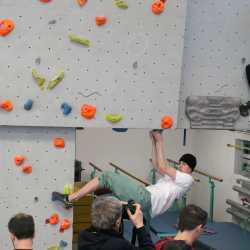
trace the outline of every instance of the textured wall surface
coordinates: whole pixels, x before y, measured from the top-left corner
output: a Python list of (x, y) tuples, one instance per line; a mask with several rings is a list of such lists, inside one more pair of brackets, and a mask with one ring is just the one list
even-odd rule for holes
[[(14, 109), (10, 114), (0, 110), (0, 125), (21, 125), (85, 127), (106, 127), (114, 125), (106, 121), (104, 116), (108, 113), (121, 114), (125, 117), (116, 127), (154, 128), (160, 126), (161, 117), (165, 115), (172, 115), (175, 127), (177, 123), (179, 94), (186, 10), (186, 0), (166, 1), (165, 11), (160, 15), (154, 15), (151, 11), (151, 0), (126, 0), (129, 9), (121, 9), (114, 5), (114, 1), (88, 1), (86, 5), (80, 9), (75, 0), (54, 0), (46, 4), (36, 0), (32, 1), (0, 0), (0, 18), (11, 18), (15, 23), (16, 27), (12, 33), (5, 37), (0, 37), (0, 61), (1, 65), (0, 74), (0, 100), (11, 99), (14, 104)], [(65, 79), (51, 91), (47, 90), (41, 91), (36, 84), (31, 74), (33, 68), (48, 80), (52, 79), (60, 70), (65, 70)], [(96, 118), (90, 121), (80, 117), (80, 106), (86, 103), (96, 105), (97, 109)], [(92, 45), (88, 48), (71, 42), (68, 38), (68, 34), (75, 34), (90, 40)], [(72, 105), (72, 113), (66, 117), (61, 113), (60, 106), (64, 101)], [(95, 17), (99, 15), (106, 15), (107, 22), (104, 26), (96, 27)], [(25, 111), (22, 106), (29, 97), (35, 102), (31, 111)]]
[[(51, 201), (51, 191), (62, 191), (65, 184), (74, 182), (75, 136), (75, 130), (70, 128), (58, 129), (44, 128), (0, 127), (0, 217), (1, 232), (0, 239), (0, 249), (12, 249), (11, 241), (9, 239), (8, 229), (3, 227), (7, 225), (9, 219), (15, 214), (21, 212), (32, 214), (34, 216), (36, 227), (36, 235), (34, 243), (34, 249), (47, 249), (49, 246), (58, 244), (60, 240), (65, 240), (68, 244), (67, 250), (72, 249), (72, 228), (62, 233), (59, 232), (59, 225), (51, 225), (45, 224), (45, 219), (54, 213), (58, 213), (60, 219), (67, 218), (72, 221), (73, 215), (72, 210), (66, 210), (58, 204)], [(15, 155), (24, 155), (26, 159), (23, 165), (30, 164), (33, 168), (33, 172), (25, 175), (22, 171), (22, 166), (16, 166), (14, 162)], [(59, 149), (53, 146), (53, 137), (63, 137), (66, 143), (65, 148)], [(37, 196), (38, 201), (34, 200)]]

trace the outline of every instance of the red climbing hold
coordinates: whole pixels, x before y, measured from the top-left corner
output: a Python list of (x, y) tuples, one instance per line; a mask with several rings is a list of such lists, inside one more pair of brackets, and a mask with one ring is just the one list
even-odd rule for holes
[(153, 2), (151, 6), (151, 9), (153, 13), (157, 15), (161, 14), (164, 10), (165, 6), (165, 1), (161, 0), (157, 0)]
[(6, 36), (8, 34), (14, 29), (15, 25), (13, 21), (9, 19), (0, 19), (0, 36)]
[(84, 118), (89, 119), (95, 118), (94, 117), (96, 113), (96, 107), (92, 105), (87, 104), (83, 104), (85, 105), (82, 105), (81, 110), (81, 114)]
[(78, 5), (81, 7), (82, 7), (86, 4), (87, 0), (77, 0)]
[(49, 219), (48, 217), (45, 221), (46, 225), (47, 224), (55, 225), (58, 224), (59, 220), (59, 218), (58, 214), (55, 213), (51, 215)]
[(60, 232), (64, 232), (66, 230), (70, 228), (71, 224), (71, 222), (67, 219), (63, 219), (63, 221), (61, 223), (60, 228)]
[(65, 142), (63, 138), (54, 138), (53, 142), (55, 147), (60, 148), (64, 148), (65, 146)]
[(105, 24), (107, 20), (108, 19), (104, 16), (96, 16), (96, 25), (100, 26)]
[(22, 164), (25, 159), (25, 157), (21, 155), (16, 155), (14, 159), (16, 165), (19, 166)]
[(0, 105), (1, 108), (8, 112), (12, 111), (13, 107), (13, 105), (11, 101), (9, 100), (5, 100), (1, 102)]
[(30, 165), (26, 165), (22, 167), (22, 172), (28, 174), (32, 173), (32, 166)]
[(40, 2), (47, 3), (53, 1), (51, 0), (39, 0)]
[(167, 129), (172, 127), (173, 125), (173, 120), (171, 116), (167, 116), (167, 115), (163, 117), (162, 116), (161, 123), (161, 128), (163, 128)]

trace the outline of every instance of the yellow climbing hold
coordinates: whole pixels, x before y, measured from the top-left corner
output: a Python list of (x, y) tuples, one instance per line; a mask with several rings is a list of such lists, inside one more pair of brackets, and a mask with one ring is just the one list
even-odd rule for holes
[(47, 87), (47, 89), (51, 90), (61, 82), (64, 78), (64, 71), (60, 71), (53, 79), (49, 81), (49, 83)]
[(120, 114), (107, 114), (105, 118), (106, 118), (106, 120), (112, 123), (116, 123), (120, 122), (123, 118), (124, 117)]
[(44, 90), (45, 84), (46, 79), (40, 75), (39, 75), (35, 69), (32, 69), (32, 75), (36, 82), (38, 86), (41, 90)]
[(81, 44), (87, 47), (90, 47), (90, 40), (80, 37), (76, 35), (71, 34), (68, 36), (71, 41), (77, 43)]
[(72, 184), (65, 184), (64, 187), (64, 192), (62, 192), (66, 195), (69, 195), (73, 193), (73, 188)]
[(58, 246), (52, 246), (48, 248), (46, 249), (48, 250), (60, 250), (60, 247)]
[(119, 8), (123, 9), (127, 9), (128, 7), (128, 5), (125, 1), (121, 0), (114, 0), (115, 5)]

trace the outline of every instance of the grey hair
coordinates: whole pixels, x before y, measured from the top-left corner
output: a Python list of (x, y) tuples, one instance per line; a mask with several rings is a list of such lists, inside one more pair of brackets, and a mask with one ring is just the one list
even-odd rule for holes
[(117, 221), (122, 215), (122, 205), (120, 201), (116, 198), (111, 196), (100, 196), (96, 198), (92, 204), (91, 215), (92, 226), (96, 228), (97, 229), (113, 229)]

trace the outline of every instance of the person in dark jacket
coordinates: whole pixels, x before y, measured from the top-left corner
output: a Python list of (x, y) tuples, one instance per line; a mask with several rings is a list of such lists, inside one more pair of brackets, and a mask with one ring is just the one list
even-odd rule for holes
[(33, 217), (30, 215), (22, 213), (19, 213), (14, 216), (10, 219), (8, 223), (8, 227), (10, 234), (10, 238), (12, 242), (14, 250), (15, 249), (22, 250), (32, 250), (34, 235), (35, 237), (35, 225)]
[(138, 247), (133, 246), (130, 242), (124, 239), (120, 231), (122, 218), (122, 204), (119, 200), (114, 197), (110, 196), (100, 196), (95, 199), (92, 205), (91, 214), (91, 218), (92, 226), (89, 228), (80, 232), (78, 240), (78, 250), (154, 250), (154, 246), (151, 239), (150, 234), (146, 230), (144, 226), (143, 219), (143, 215), (139, 204), (135, 204), (136, 209), (134, 215), (127, 209), (128, 216), (133, 225), (135, 226), (139, 245)]

